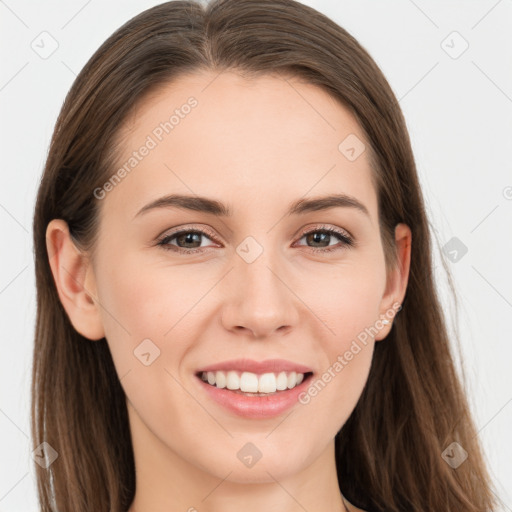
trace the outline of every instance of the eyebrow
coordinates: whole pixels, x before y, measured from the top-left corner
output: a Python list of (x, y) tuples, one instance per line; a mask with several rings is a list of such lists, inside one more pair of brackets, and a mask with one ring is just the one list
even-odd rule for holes
[[(221, 217), (232, 217), (233, 213), (228, 206), (214, 199), (205, 197), (176, 194), (161, 197), (149, 203), (141, 208), (137, 213), (134, 218), (151, 210), (172, 207), (206, 213)], [(370, 217), (369, 211), (364, 204), (354, 197), (344, 194), (333, 194), (327, 196), (297, 200), (289, 205), (287, 215), (299, 215), (314, 211), (318, 211), (341, 207), (348, 208), (352, 208)]]

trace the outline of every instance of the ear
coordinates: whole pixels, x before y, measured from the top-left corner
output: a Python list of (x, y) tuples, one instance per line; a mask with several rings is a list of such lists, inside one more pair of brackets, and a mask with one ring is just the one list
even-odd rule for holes
[(385, 319), (389, 321), (388, 325), (384, 323), (377, 326), (381, 330), (375, 337), (375, 341), (379, 341), (387, 337), (392, 327), (394, 316), (398, 311), (397, 304), (401, 305), (405, 296), (407, 287), (410, 265), (412, 235), (409, 227), (406, 224), (400, 223), (395, 226), (395, 240), (397, 255), (397, 266), (387, 275), (386, 289), (380, 305), (380, 320)]
[(71, 238), (67, 223), (61, 219), (54, 219), (47, 225), (46, 242), (49, 262), (60, 300), (75, 330), (85, 337), (91, 340), (99, 340), (105, 336), (100, 311), (100, 305), (96, 297), (96, 286), (93, 271), (86, 254), (82, 253), (76, 246)]

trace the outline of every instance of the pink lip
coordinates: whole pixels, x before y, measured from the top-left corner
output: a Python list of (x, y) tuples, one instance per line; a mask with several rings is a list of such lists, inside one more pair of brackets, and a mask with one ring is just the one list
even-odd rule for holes
[(304, 374), (313, 371), (311, 368), (297, 363), (281, 359), (272, 359), (259, 362), (257, 361), (246, 359), (237, 359), (235, 360), (225, 361), (202, 368), (198, 370), (199, 376), (201, 372), (226, 371), (252, 372), (256, 374), (273, 373), (278, 373), (282, 371), (289, 372), (295, 371), (295, 372)]
[(216, 402), (223, 407), (236, 415), (251, 419), (263, 419), (277, 416), (289, 409), (299, 402), (298, 396), (310, 386), (311, 375), (305, 377), (301, 384), (291, 389), (280, 391), (275, 394), (264, 396), (248, 396), (231, 391), (225, 388), (221, 389), (204, 382), (200, 377), (196, 377), (202, 389)]

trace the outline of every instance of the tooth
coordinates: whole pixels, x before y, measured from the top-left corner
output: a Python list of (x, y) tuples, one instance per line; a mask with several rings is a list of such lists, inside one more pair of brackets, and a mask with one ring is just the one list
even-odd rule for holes
[(229, 371), (227, 372), (226, 381), (226, 387), (231, 390), (236, 390), (240, 388), (240, 379), (236, 371)]
[(258, 384), (258, 391), (262, 393), (272, 393), (276, 392), (276, 378), (274, 373), (267, 373), (260, 376)]
[(274, 393), (277, 391), (283, 391), (287, 389), (291, 389), (303, 382), (305, 374), (293, 372), (288, 373), (283, 371), (278, 374), (272, 373), (267, 373), (260, 375), (255, 374), (251, 372), (243, 372), (240, 376), (238, 371), (211, 371), (201, 373), (201, 379), (211, 385), (221, 389), (226, 388), (232, 390), (239, 390), (249, 393)]
[(278, 374), (276, 381), (276, 389), (280, 391), (288, 389), (287, 388), (288, 378), (286, 372), (282, 372)]
[(244, 392), (258, 392), (258, 377), (256, 374), (249, 372), (243, 372), (240, 379), (240, 390)]
[(217, 371), (215, 376), (216, 386), (219, 388), (225, 388), (226, 386), (226, 376), (224, 372), (222, 371)]

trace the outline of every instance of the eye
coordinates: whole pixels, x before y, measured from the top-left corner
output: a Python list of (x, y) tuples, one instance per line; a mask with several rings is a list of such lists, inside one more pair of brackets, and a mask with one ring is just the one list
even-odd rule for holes
[[(201, 242), (201, 237), (203, 237), (215, 240), (215, 236), (209, 231), (205, 229), (184, 229), (161, 237), (156, 244), (166, 250), (171, 250), (185, 254), (192, 254), (204, 251), (206, 248), (214, 246), (204, 246)], [(325, 253), (355, 246), (355, 242), (349, 234), (343, 231), (327, 226), (323, 226), (304, 232), (303, 232), (299, 240), (306, 238), (308, 243), (320, 244), (320, 247), (309, 247), (312, 252), (316, 252)], [(335, 245), (330, 245), (330, 242), (333, 237), (340, 242)]]
[[(327, 244), (320, 247), (309, 247), (314, 252), (324, 253), (343, 249), (347, 247), (349, 248), (355, 245), (354, 241), (346, 232), (330, 227), (323, 226), (304, 232), (300, 239), (306, 238), (308, 242), (323, 244), (327, 241)], [(341, 245), (329, 245), (329, 241), (334, 237), (337, 238)]]
[[(185, 229), (165, 236), (159, 240), (157, 245), (162, 246), (163, 249), (177, 251), (177, 252), (190, 254), (192, 253), (201, 252), (205, 247), (201, 245), (201, 237), (213, 238), (213, 234), (206, 230), (198, 229)], [(171, 243), (175, 239), (178, 245), (175, 245)], [(191, 243), (194, 247), (190, 247)], [(183, 248), (182, 244), (185, 245)]]

